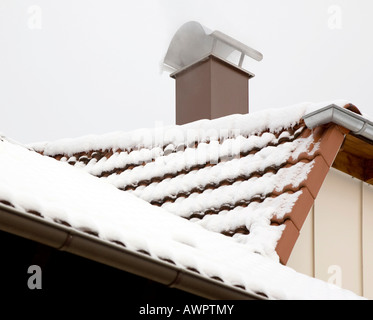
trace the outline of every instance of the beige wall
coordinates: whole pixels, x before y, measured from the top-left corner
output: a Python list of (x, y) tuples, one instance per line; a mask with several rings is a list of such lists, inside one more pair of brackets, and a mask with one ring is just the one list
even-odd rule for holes
[(312, 209), (302, 229), (301, 234), (296, 244), (287, 265), (298, 271), (335, 284), (352, 291), (369, 299), (373, 299), (373, 187), (332, 168), (323, 185)]

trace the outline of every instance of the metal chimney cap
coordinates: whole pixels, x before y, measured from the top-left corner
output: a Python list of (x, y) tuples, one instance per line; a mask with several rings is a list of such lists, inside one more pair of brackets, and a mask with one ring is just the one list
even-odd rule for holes
[(175, 34), (171, 41), (166, 55), (163, 62), (166, 66), (171, 67), (174, 72), (193, 64), (203, 58), (211, 54), (213, 54), (225, 60), (236, 50), (241, 54), (237, 65), (241, 69), (245, 56), (248, 56), (258, 61), (263, 60), (263, 55), (259, 52), (255, 50), (235, 39), (219, 31), (212, 31), (195, 21), (190, 21), (181, 26)]

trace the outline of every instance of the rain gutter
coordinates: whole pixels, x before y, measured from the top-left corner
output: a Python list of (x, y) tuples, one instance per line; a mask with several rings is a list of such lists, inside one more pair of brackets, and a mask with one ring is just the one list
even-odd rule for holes
[(254, 293), (250, 293), (242, 289), (227, 285), (219, 281), (202, 276), (194, 272), (183, 269), (173, 265), (140, 253), (132, 251), (117, 244), (105, 241), (95, 236), (87, 234), (78, 230), (48, 221), (43, 218), (19, 211), (13, 208), (0, 203), (0, 230), (14, 234), (52, 247), (59, 250), (65, 251), (90, 259), (160, 283), (172, 288), (177, 288), (208, 299), (221, 300), (263, 300), (266, 298)]
[(307, 127), (311, 129), (315, 128), (315, 127), (329, 123), (333, 123), (341, 126), (351, 131), (351, 133), (357, 136), (361, 136), (373, 142), (373, 122), (366, 119), (360, 115), (349, 110), (333, 104), (328, 106), (307, 114), (303, 118)]

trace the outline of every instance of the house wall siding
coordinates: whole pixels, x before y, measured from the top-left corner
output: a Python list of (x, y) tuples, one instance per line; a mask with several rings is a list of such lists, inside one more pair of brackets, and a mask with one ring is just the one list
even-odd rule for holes
[(362, 232), (363, 246), (362, 250), (363, 252), (363, 284), (363, 295), (369, 299), (373, 299), (373, 186), (364, 183), (363, 186), (363, 222), (362, 220), (363, 228)]
[(369, 299), (373, 299), (373, 190), (372, 186), (334, 169), (331, 169), (307, 218), (287, 265), (300, 272), (337, 285), (350, 290)]

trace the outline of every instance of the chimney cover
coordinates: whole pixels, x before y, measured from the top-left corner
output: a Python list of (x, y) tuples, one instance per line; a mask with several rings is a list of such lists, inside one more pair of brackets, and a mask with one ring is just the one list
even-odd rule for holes
[(210, 55), (214, 55), (232, 64), (229, 60), (230, 55), (237, 50), (240, 54), (239, 61), (233, 64), (238, 68), (243, 69), (242, 67), (245, 56), (248, 56), (258, 61), (263, 60), (263, 55), (259, 52), (255, 50), (235, 39), (219, 31), (212, 31), (195, 21), (190, 21), (181, 26), (175, 34), (170, 44), (166, 55), (163, 62), (165, 66), (176, 72), (189, 66)]

